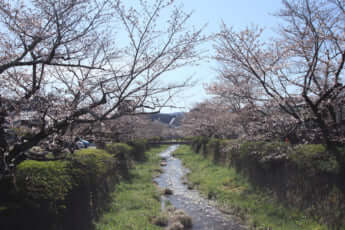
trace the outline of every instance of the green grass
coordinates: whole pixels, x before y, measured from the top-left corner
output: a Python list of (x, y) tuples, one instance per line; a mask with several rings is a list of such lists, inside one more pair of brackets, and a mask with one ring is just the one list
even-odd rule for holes
[(276, 202), (274, 198), (267, 192), (259, 191), (251, 186), (246, 178), (239, 174), (232, 168), (215, 165), (211, 160), (203, 158), (201, 154), (195, 154), (189, 146), (183, 145), (173, 154), (183, 161), (184, 165), (192, 171), (188, 176), (188, 180), (207, 197), (216, 200), (220, 208), (234, 214), (239, 217), (253, 229), (296, 230), (296, 229), (311, 230), (321, 230), (328, 228), (320, 225), (315, 221), (308, 218), (299, 211), (287, 208)]
[(96, 225), (96, 230), (148, 230), (163, 229), (157, 226), (156, 226), (151, 223), (153, 218), (160, 215), (161, 211), (160, 195), (156, 187), (152, 181), (153, 176), (158, 172), (160, 159), (158, 153), (166, 149), (166, 145), (159, 148), (154, 148), (146, 152), (147, 160), (143, 163), (136, 164), (135, 168), (130, 171), (132, 180), (120, 182), (116, 187), (115, 191), (112, 195), (113, 199), (110, 210), (102, 216)]

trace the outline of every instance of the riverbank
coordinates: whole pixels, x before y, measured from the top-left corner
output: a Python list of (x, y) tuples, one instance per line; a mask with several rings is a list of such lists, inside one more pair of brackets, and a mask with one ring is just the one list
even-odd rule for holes
[(246, 178), (236, 172), (234, 168), (217, 165), (210, 159), (205, 158), (200, 154), (196, 154), (191, 150), (190, 146), (182, 146), (173, 154), (182, 160), (184, 164), (191, 171), (188, 175), (189, 186), (198, 189), (204, 196), (217, 202), (220, 209), (225, 212), (233, 214), (239, 217), (253, 229), (296, 230), (296, 229), (311, 230), (319, 230), (328, 228), (319, 224), (312, 219), (305, 216), (302, 212), (285, 207), (279, 204), (269, 193), (253, 187)]
[(121, 182), (116, 186), (115, 190), (112, 194), (112, 200), (110, 210), (104, 214), (96, 224), (96, 230), (125, 230), (123, 229), (140, 230), (146, 229), (155, 230), (163, 229), (153, 224), (152, 225), (152, 220), (161, 213), (161, 204), (159, 191), (152, 181), (152, 177), (160, 173), (160, 160), (159, 153), (165, 150), (168, 146), (163, 146), (161, 147), (153, 148), (145, 153), (147, 158), (145, 162), (141, 163), (137, 163), (134, 169), (130, 170), (130, 180)]

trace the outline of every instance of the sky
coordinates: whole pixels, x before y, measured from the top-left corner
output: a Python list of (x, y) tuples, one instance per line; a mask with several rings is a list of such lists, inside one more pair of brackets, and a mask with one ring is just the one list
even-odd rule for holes
[[(229, 26), (231, 26), (236, 30), (241, 30), (251, 25), (258, 25), (265, 28), (264, 36), (268, 38), (273, 35), (273, 31), (279, 23), (279, 19), (273, 15), (275, 13), (282, 7), (281, 0), (195, 0), (179, 0), (183, 3), (185, 12), (194, 11), (190, 24), (197, 26), (207, 25), (204, 32), (208, 34), (216, 33), (219, 29), (220, 25), (222, 21)], [(184, 107), (184, 109), (165, 109), (161, 112), (175, 112), (180, 110), (187, 111), (193, 107), (197, 103), (211, 97), (206, 94), (202, 86), (215, 80), (216, 74), (215, 69), (218, 64), (211, 60), (205, 60), (198, 66), (186, 68), (169, 74), (169, 78), (176, 79), (184, 78), (193, 75), (196, 82), (196, 86), (185, 91), (175, 98), (174, 102), (178, 105)], [(208, 51), (208, 55), (212, 56), (212, 43), (209, 43), (204, 46)]]
[[(236, 30), (244, 29), (252, 24), (256, 24), (266, 28), (264, 35), (268, 38), (273, 34), (272, 30), (279, 22), (277, 18), (273, 16), (281, 7), (281, 0), (196, 0), (175, 0), (177, 5), (183, 5), (184, 11), (189, 12), (193, 11), (193, 15), (190, 19), (189, 24), (198, 27), (206, 26), (204, 31), (205, 35), (210, 35), (218, 32), (222, 21), (229, 26), (231, 26)], [(180, 82), (192, 75), (195, 86), (185, 90), (174, 98), (173, 102), (176, 106), (183, 107), (174, 109), (168, 108), (162, 110), (163, 113), (184, 111), (188, 111), (199, 102), (203, 101), (211, 97), (204, 91), (204, 86), (216, 80), (216, 71), (217, 63), (210, 58), (200, 62), (198, 66), (188, 67), (169, 73), (166, 76), (169, 82), (178, 80)], [(212, 51), (212, 42), (208, 42), (207, 44), (203, 45), (202, 49), (208, 50), (207, 55), (210, 56), (215, 55)]]

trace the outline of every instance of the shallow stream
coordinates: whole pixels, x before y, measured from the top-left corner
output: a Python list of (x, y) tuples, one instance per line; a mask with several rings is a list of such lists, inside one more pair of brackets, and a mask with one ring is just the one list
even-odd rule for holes
[(179, 146), (175, 145), (170, 147), (159, 155), (166, 160), (167, 165), (163, 167), (163, 172), (159, 177), (155, 178), (155, 182), (162, 188), (168, 188), (173, 191), (173, 195), (162, 195), (162, 207), (163, 209), (167, 200), (178, 209), (184, 210), (192, 219), (193, 225), (192, 230), (239, 230), (246, 229), (237, 222), (233, 216), (223, 213), (216, 208), (214, 202), (204, 198), (200, 195), (198, 191), (188, 189), (188, 186), (183, 181), (184, 176), (188, 173), (187, 169), (183, 167), (181, 161), (177, 158), (173, 157), (172, 154)]

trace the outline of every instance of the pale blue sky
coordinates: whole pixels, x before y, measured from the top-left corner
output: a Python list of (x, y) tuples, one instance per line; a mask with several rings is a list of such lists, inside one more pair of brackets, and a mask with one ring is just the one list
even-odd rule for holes
[[(198, 27), (208, 24), (205, 30), (205, 34), (210, 34), (218, 32), (222, 20), (228, 25), (233, 27), (237, 30), (240, 30), (252, 24), (257, 24), (266, 28), (265, 34), (268, 39), (273, 34), (272, 29), (279, 23), (278, 19), (272, 15), (281, 8), (281, 0), (174, 0), (178, 5), (183, 4), (183, 9), (187, 12), (194, 11), (191, 19), (189, 23)], [(210, 83), (215, 79), (216, 75), (215, 69), (217, 65), (213, 60), (205, 60), (196, 67), (188, 67), (169, 73), (167, 77), (170, 81), (181, 80), (193, 75), (194, 79), (197, 83), (196, 86), (190, 89), (186, 90), (174, 99), (174, 102), (177, 106), (184, 107), (184, 109), (163, 109), (162, 112), (166, 112), (187, 111), (193, 107), (196, 103), (201, 102), (207, 98), (206, 92), (204, 90), (203, 85)], [(210, 42), (204, 45), (204, 49), (208, 50), (207, 55), (212, 56), (212, 43)]]
[[(193, 17), (191, 19), (190, 23), (197, 26), (208, 24), (205, 30), (206, 34), (215, 33), (219, 30), (219, 26), (222, 20), (228, 25), (239, 31), (252, 24), (257, 24), (265, 28), (265, 37), (269, 38), (273, 33), (273, 29), (278, 25), (279, 21), (273, 14), (277, 12), (281, 7), (281, 0), (197, 0), (180, 0), (177, 2), (182, 2), (184, 6), (184, 11), (194, 11)], [(216, 75), (214, 68), (216, 67), (216, 63), (212, 61), (207, 62), (205, 61), (200, 66), (188, 68), (171, 73), (171, 78), (178, 79), (194, 74), (194, 78), (198, 83), (195, 87), (186, 91), (174, 100), (175, 103), (184, 107), (188, 110), (196, 103), (205, 100), (207, 96), (203, 89), (203, 85), (213, 81)], [(212, 44), (207, 44), (206, 46), (209, 51), (209, 55), (212, 55)], [(170, 112), (172, 111), (166, 108), (163, 112)]]

